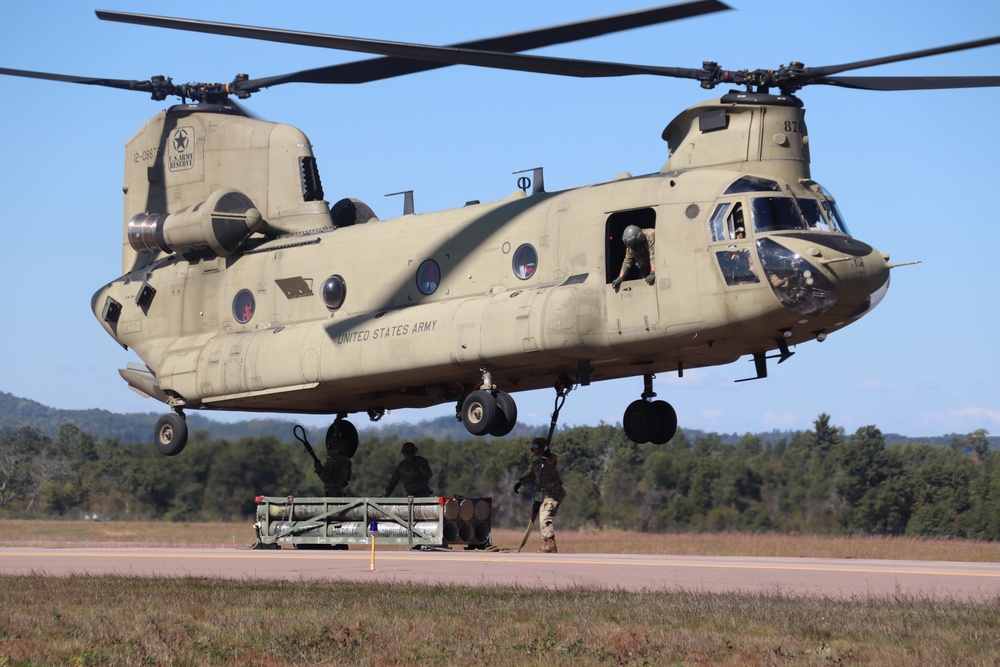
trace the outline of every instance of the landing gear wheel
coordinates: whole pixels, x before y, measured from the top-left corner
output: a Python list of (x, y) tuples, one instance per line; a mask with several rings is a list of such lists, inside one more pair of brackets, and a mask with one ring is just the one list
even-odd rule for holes
[(185, 448), (188, 438), (188, 430), (184, 416), (178, 413), (170, 413), (159, 418), (156, 424), (154, 434), (154, 442), (160, 453), (166, 456), (176, 456)]
[(503, 437), (507, 435), (512, 431), (516, 424), (517, 416), (517, 409), (515, 401), (507, 392), (501, 391), (497, 391), (494, 396), (497, 406), (497, 410), (488, 433), (495, 437)]
[(338, 419), (329, 427), (326, 436), (325, 442), (330, 443), (331, 439), (336, 438), (340, 441), (342, 447), (341, 454), (351, 459), (357, 450), (359, 442), (359, 437), (356, 427), (349, 421), (345, 419)]
[(476, 390), (469, 394), (464, 400), (462, 408), (462, 421), (469, 433), (479, 436), (487, 434), (490, 430), (497, 412), (497, 401), (489, 392), (482, 390)]
[(632, 441), (639, 444), (649, 442), (656, 429), (656, 421), (652, 406), (647, 400), (639, 399), (630, 404), (625, 411), (623, 418), (623, 426), (626, 436)]
[(655, 423), (654, 433), (650, 436), (650, 443), (658, 445), (663, 445), (670, 441), (676, 433), (678, 423), (676, 413), (673, 407), (665, 401), (659, 400), (651, 403), (652, 412)]

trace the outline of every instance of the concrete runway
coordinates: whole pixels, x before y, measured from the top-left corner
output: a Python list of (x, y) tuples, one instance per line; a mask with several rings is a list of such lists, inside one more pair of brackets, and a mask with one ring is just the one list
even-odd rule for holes
[(579, 587), (658, 591), (735, 592), (842, 598), (895, 595), (974, 601), (1000, 600), (1000, 563), (979, 563), (797, 558), (753, 558), (588, 554), (543, 554), (461, 551), (376, 551), (373, 572), (372, 555), (364, 546), (347, 551), (148, 548), (0, 548), (0, 575), (44, 574), (48, 576), (95, 575), (198, 577), (316, 581), (410, 582), (429, 585), (448, 584), (473, 586), (506, 585), (560, 589)]

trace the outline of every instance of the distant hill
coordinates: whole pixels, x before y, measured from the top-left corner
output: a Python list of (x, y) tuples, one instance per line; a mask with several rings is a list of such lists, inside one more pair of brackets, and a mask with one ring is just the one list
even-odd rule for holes
[[(99, 409), (65, 410), (48, 407), (35, 401), (18, 397), (6, 392), (0, 392), (0, 432), (29, 425), (50, 436), (55, 435), (63, 424), (69, 423), (94, 436), (116, 439), (122, 442), (137, 443), (151, 441), (156, 422), (164, 412), (118, 414)], [(229, 423), (215, 421), (198, 411), (187, 411), (185, 415), (190, 432), (205, 431), (209, 437), (232, 440), (263, 435), (273, 435), (282, 440), (292, 440), (295, 420), (279, 418), (261, 418)], [(354, 422), (362, 439), (368, 431), (383, 434), (396, 432), (409, 439), (425, 438), (459, 441), (473, 438), (464, 427), (452, 417), (445, 416), (412, 424), (384, 425)], [(543, 427), (518, 424), (508, 437), (538, 435)], [(326, 429), (312, 428), (307, 435), (313, 444), (322, 442)]]
[[(949, 445), (955, 437), (961, 438), (967, 434), (950, 434), (938, 436), (909, 436), (893, 433), (883, 433), (884, 440), (887, 445), (909, 442), (936, 445)], [(796, 432), (788, 430), (782, 431), (776, 430), (752, 434), (764, 443), (771, 444), (792, 438)], [(730, 445), (735, 445), (746, 435), (742, 433), (721, 433), (716, 435), (723, 444)], [(702, 435), (707, 435), (711, 432), (693, 429), (684, 429), (684, 433), (689, 439), (693, 440)], [(994, 448), (1000, 447), (1000, 436), (987, 438)], [(846, 433), (849, 437), (852, 433)]]
[[(100, 409), (66, 410), (51, 408), (32, 400), (17, 397), (9, 393), (0, 392), (0, 431), (30, 426), (47, 435), (55, 435), (64, 423), (72, 423), (83, 431), (99, 437), (113, 438), (125, 442), (143, 442), (151, 439), (156, 422), (163, 413), (143, 413), (119, 414)], [(196, 413), (187, 413), (187, 421), (191, 430), (206, 430), (213, 436), (238, 437), (271, 433), (278, 435), (284, 432), (290, 434), (291, 426), (277, 420), (256, 420), (232, 424), (221, 424)]]
[[(122, 442), (139, 443), (151, 441), (155, 423), (164, 412), (119, 414), (100, 409), (64, 410), (47, 407), (35, 401), (0, 392), (0, 432), (31, 425), (49, 436), (55, 435), (64, 423), (72, 423), (83, 431), (98, 437), (114, 438)], [(285, 441), (292, 440), (295, 420), (278, 418), (260, 418), (231, 423), (217, 422), (197, 411), (187, 411), (186, 417), (190, 432), (205, 431), (209, 437), (232, 440), (269, 434)], [(397, 433), (408, 439), (429, 438), (440, 441), (461, 441), (473, 438), (454, 417), (444, 416), (411, 424), (381, 425), (359, 420), (354, 422), (362, 439), (368, 433)], [(926, 437), (916, 437), (884, 432), (885, 443), (914, 442), (947, 446), (956, 438), (966, 434), (950, 434)], [(547, 432), (548, 424), (530, 425), (519, 423), (508, 437), (543, 435)], [(793, 437), (795, 431), (773, 431), (753, 434), (763, 442), (770, 444)], [(715, 434), (726, 445), (736, 444), (744, 437), (745, 433)], [(314, 445), (323, 441), (326, 429), (312, 428), (307, 436)], [(695, 429), (684, 429), (685, 434), (691, 441), (710, 432)], [(993, 436), (988, 439), (992, 448), (1000, 448), (1000, 436)]]

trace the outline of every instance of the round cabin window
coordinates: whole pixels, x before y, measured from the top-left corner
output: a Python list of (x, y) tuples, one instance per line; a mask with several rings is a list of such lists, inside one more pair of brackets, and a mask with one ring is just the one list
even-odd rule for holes
[(422, 262), (418, 269), (416, 277), (417, 285), (420, 292), (425, 295), (433, 294), (437, 289), (441, 279), (441, 272), (439, 266), (435, 260), (429, 259)]
[(529, 244), (522, 244), (514, 253), (512, 262), (514, 274), (521, 280), (527, 280), (533, 276), (537, 268), (537, 251)]
[(346, 296), (346, 285), (344, 279), (339, 275), (336, 274), (329, 277), (324, 283), (322, 289), (322, 298), (327, 310), (334, 311), (340, 308), (344, 303)]
[(251, 291), (247, 289), (242, 289), (234, 298), (232, 308), (233, 315), (237, 322), (241, 324), (247, 324), (252, 318), (255, 311), (255, 299)]

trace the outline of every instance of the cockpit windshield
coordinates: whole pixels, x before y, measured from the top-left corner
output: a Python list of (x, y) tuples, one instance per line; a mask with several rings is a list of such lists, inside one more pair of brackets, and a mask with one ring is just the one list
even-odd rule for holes
[(847, 233), (833, 202), (828, 200), (821, 202), (816, 200), (788, 197), (757, 197), (752, 200), (751, 205), (754, 227), (757, 232), (796, 230), (825, 231), (836, 231)]
[(814, 219), (819, 209), (814, 200), (804, 207), (800, 204), (798, 209), (802, 209), (801, 217), (792, 198), (784, 197), (759, 197), (753, 199), (751, 206), (755, 231), (760, 232), (794, 230), (802, 230), (806, 228), (806, 220)]
[[(754, 230), (758, 232), (801, 230), (850, 234), (833, 198), (821, 185), (809, 179), (802, 179), (798, 182), (809, 189), (811, 196), (796, 196), (791, 186), (765, 177), (750, 175), (743, 175), (728, 186), (723, 195), (751, 195), (751, 212)], [(722, 217), (726, 213), (718, 209), (712, 221), (713, 241), (723, 240), (722, 227)]]

